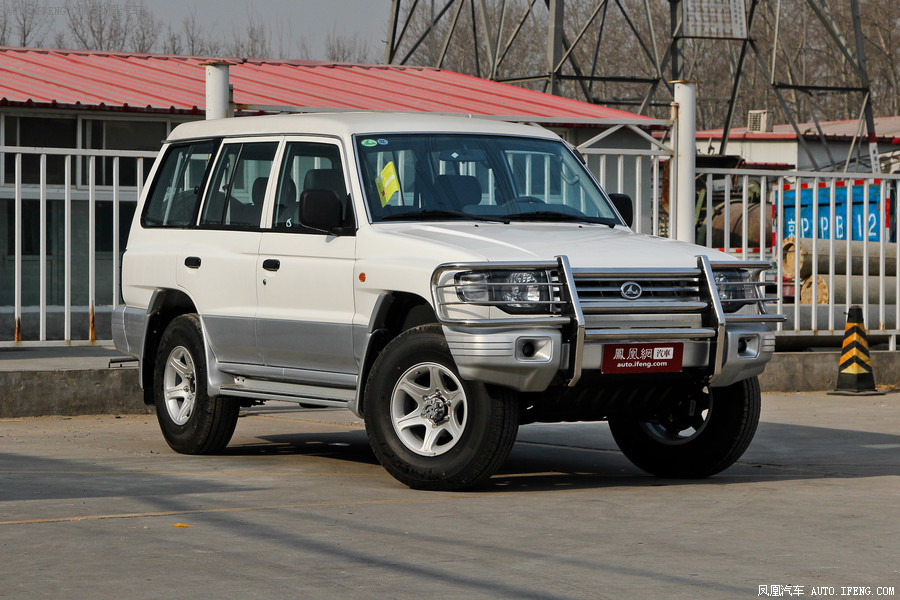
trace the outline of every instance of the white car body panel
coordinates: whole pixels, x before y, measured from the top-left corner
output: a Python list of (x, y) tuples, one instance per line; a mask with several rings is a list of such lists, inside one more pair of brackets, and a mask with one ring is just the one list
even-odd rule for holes
[[(412, 114), (337, 113), (333, 114), (283, 115), (186, 123), (173, 130), (166, 143), (179, 145), (216, 136), (230, 143), (267, 140), (280, 142), (268, 183), (260, 230), (242, 231), (197, 228), (177, 229), (143, 228), (140, 215), (153, 186), (146, 186), (137, 211), (123, 265), (123, 296), (130, 311), (150, 311), (153, 294), (166, 289), (183, 291), (194, 305), (206, 328), (209, 357), (213, 362), (239, 365), (226, 369), (228, 374), (239, 372), (241, 363), (260, 367), (252, 372), (270, 378), (294, 369), (296, 378), (317, 371), (316, 380), (327, 380), (329, 371), (342, 383), (362, 375), (369, 337), (374, 334), (376, 311), (386, 296), (399, 293), (415, 296), (441, 314), (433, 298), (432, 275), (441, 264), (526, 262), (556, 263), (562, 256), (571, 269), (697, 269), (699, 255), (713, 262), (741, 264), (725, 253), (675, 241), (634, 234), (625, 225), (567, 222), (514, 221), (508, 223), (465, 220), (445, 220), (372, 222), (354, 144), (367, 136), (395, 134), (429, 134), (476, 133), (560, 141), (557, 135), (541, 127), (459, 117)], [(356, 232), (337, 235), (283, 233), (268, 229), (275, 211), (275, 181), (288, 141), (325, 143), (337, 146), (343, 161), (343, 173), (356, 224)], [(552, 364), (561, 369), (567, 354), (557, 331), (553, 336)], [(500, 319), (511, 316), (494, 307), (469, 312)], [(543, 335), (559, 327), (543, 325), (525, 330), (530, 335)], [(184, 258), (195, 255), (203, 261), (200, 269), (185, 267)], [(232, 376), (210, 375), (212, 390)], [(265, 270), (264, 263), (271, 258), (280, 262), (277, 271)], [(134, 328), (140, 320), (134, 314), (127, 321)], [(353, 379), (357, 391), (364, 387), (364, 381)], [(153, 175), (160, 169), (161, 157), (152, 168)], [(706, 357), (696, 347), (691, 356)], [(765, 348), (775, 343), (765, 335)], [(596, 364), (598, 347), (590, 354)], [(463, 332), (454, 330), (455, 341)]]

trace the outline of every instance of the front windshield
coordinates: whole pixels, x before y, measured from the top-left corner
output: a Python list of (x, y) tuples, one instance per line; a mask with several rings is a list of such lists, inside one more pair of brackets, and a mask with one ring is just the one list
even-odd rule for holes
[(500, 221), (572, 221), (616, 224), (620, 222), (605, 197), (583, 165), (561, 141), (554, 140), (493, 135), (453, 134), (358, 135), (355, 141), (367, 203), (373, 222), (401, 220), (462, 219)]

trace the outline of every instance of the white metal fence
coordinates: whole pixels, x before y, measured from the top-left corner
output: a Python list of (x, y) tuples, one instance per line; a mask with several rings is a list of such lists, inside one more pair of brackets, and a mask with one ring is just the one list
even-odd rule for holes
[(897, 276), (900, 259), (897, 252), (897, 194), (900, 174), (889, 174), (707, 169), (697, 173), (698, 206), (698, 241), (748, 259), (761, 259), (776, 262), (768, 277), (779, 299), (774, 311), (788, 315), (788, 321), (778, 326), (778, 334), (788, 336), (826, 336), (843, 334), (846, 314), (851, 305), (861, 305), (869, 334), (886, 335), (893, 350), (900, 320), (900, 281)]
[[(896, 337), (900, 332), (900, 255), (897, 251), (898, 193), (900, 174), (812, 172), (701, 168), (696, 169), (695, 242), (747, 260), (768, 260), (774, 267), (767, 273), (768, 295), (780, 298), (770, 312), (787, 315), (787, 322), (777, 325), (778, 336), (796, 338), (800, 343), (840, 345), (850, 305), (861, 305), (870, 335), (885, 336), (891, 349), (896, 349)], [(635, 200), (634, 229), (641, 233), (675, 238), (669, 195), (672, 188), (670, 175), (671, 149), (658, 141), (648, 149), (627, 151), (589, 147), (602, 139), (601, 135), (578, 148), (589, 157), (589, 164), (606, 191), (630, 194)]]
[(71, 345), (110, 342), (109, 314), (120, 302), (119, 265), (127, 223), (123, 223), (123, 206), (126, 214), (133, 214), (146, 171), (156, 153), (151, 152), (8, 147), (0, 146), (0, 223), (5, 243), (0, 248), (0, 347), (22, 345)]
[[(886, 175), (719, 169), (704, 169), (697, 172), (697, 242), (748, 260), (770, 260), (776, 265), (768, 274), (772, 294), (780, 298), (771, 311), (788, 315), (788, 322), (778, 325), (779, 336), (841, 336), (850, 304), (861, 304), (870, 334), (887, 336), (892, 348), (900, 328), (900, 254), (896, 250), (897, 191), (900, 175)], [(119, 268), (128, 224), (154, 153), (140, 152), (0, 147), (0, 228), (7, 243), (0, 245), (0, 346), (110, 343), (109, 312), (120, 303)], [(669, 228), (667, 164), (672, 153), (657, 140), (642, 150), (595, 148), (602, 135), (581, 146), (591, 168), (608, 191), (628, 193), (636, 200), (634, 227), (640, 233), (674, 237), (674, 228)], [(127, 163), (131, 180), (123, 182), (123, 166)], [(48, 178), (48, 161), (54, 161), (53, 173)]]
[[(647, 133), (639, 125), (625, 124), (611, 127), (579, 145), (578, 150), (586, 156), (588, 165), (606, 191), (629, 194), (634, 201), (634, 229), (640, 233), (665, 234), (668, 230), (668, 218), (661, 200), (664, 196), (663, 171), (665, 165), (670, 164), (673, 153), (666, 141), (658, 139)], [(627, 130), (648, 145), (643, 148), (629, 149), (604, 147), (602, 143), (620, 130)], [(659, 125), (668, 126), (668, 121), (654, 121)]]

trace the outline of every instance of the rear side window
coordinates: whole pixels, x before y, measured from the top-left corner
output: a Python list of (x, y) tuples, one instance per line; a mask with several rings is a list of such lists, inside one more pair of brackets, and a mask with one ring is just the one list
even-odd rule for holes
[(144, 227), (188, 227), (193, 223), (210, 161), (215, 152), (217, 143), (213, 141), (200, 141), (187, 144), (170, 146), (157, 175), (143, 214), (141, 222)]
[(217, 163), (200, 221), (201, 226), (237, 228), (259, 228), (268, 181), (279, 142), (259, 142), (257, 143), (233, 143), (225, 146)]

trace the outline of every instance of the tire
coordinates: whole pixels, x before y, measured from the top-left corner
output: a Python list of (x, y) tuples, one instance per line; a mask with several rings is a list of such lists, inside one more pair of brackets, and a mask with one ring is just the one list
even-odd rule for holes
[(464, 380), (460, 377), (440, 327), (436, 325), (426, 325), (407, 330), (390, 342), (375, 361), (366, 385), (364, 410), (368, 440), (378, 460), (391, 475), (411, 488), (431, 490), (459, 490), (476, 486), (494, 474), (507, 457), (515, 441), (519, 422), (519, 404), (514, 393), (502, 390), (491, 396), (483, 384)]
[(223, 398), (210, 399), (207, 392), (207, 369), (202, 331), (199, 319), (194, 313), (176, 317), (167, 327), (161, 339), (156, 359), (154, 382), (154, 393), (157, 418), (166, 441), (174, 451), (185, 454), (209, 454), (218, 453), (226, 447), (234, 432), (240, 408), (239, 403), (233, 399)]
[[(651, 420), (632, 416), (621, 416), (609, 418), (609, 426), (615, 441), (628, 459), (641, 469), (656, 476), (676, 478), (701, 478), (713, 475), (727, 468), (740, 458), (749, 445), (757, 429), (761, 404), (759, 383), (756, 376), (723, 388), (712, 388), (685, 394), (684, 398), (664, 414), (657, 414)], [(693, 417), (689, 414), (693, 405)]]

